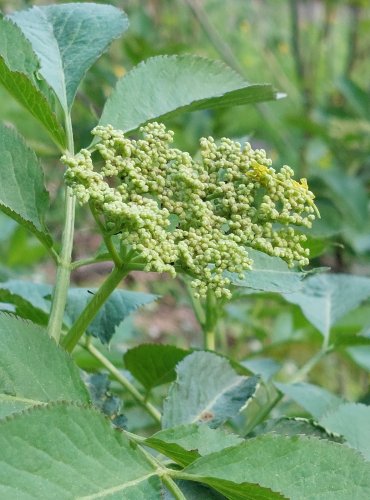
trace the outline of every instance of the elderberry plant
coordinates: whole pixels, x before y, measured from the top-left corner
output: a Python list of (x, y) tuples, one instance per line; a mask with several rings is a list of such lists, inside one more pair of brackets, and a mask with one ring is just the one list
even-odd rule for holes
[[(0, 497), (5, 500), (14, 498), (215, 499), (366, 499), (370, 497), (369, 406), (351, 403), (304, 381), (313, 368), (339, 347), (331, 327), (370, 295), (370, 283), (366, 278), (301, 270), (310, 263), (306, 235), (319, 213), (305, 179), (295, 181), (290, 166), (275, 170), (264, 152), (228, 139), (201, 138), (196, 156), (172, 147), (173, 134), (161, 121), (184, 112), (258, 103), (282, 97), (268, 84), (249, 84), (235, 71), (219, 62), (196, 56), (158, 56), (141, 63), (120, 78), (93, 126), (93, 142), (75, 154), (74, 139), (83, 142), (72, 120), (71, 112), (78, 89), (91, 64), (129, 27), (125, 13), (107, 4), (72, 3), (37, 7), (0, 17), (0, 82), (49, 134), (55, 145), (54, 152), (65, 168), (65, 180), (63, 230), (49, 230), (49, 197), (40, 160), (13, 126), (0, 124), (0, 209), (38, 239), (57, 271), (52, 284), (27, 280), (18, 276), (0, 278)], [(321, 348), (297, 370), (276, 380), (276, 366), (270, 358), (231, 359), (223, 326), (231, 305), (261, 291), (277, 293), (298, 306), (322, 336)], [(128, 314), (160, 297), (152, 294), (125, 290), (121, 282), (132, 271), (166, 273), (172, 278), (179, 276), (203, 335), (203, 351), (198, 343), (185, 349), (175, 345), (141, 344), (129, 349), (124, 341), (114, 342)], [(89, 205), (102, 241), (101, 251), (78, 260), (73, 256), (76, 202)], [(71, 274), (75, 269), (108, 261), (112, 270), (97, 288), (70, 287)], [(307, 418), (292, 418), (280, 402), (285, 395), (303, 408)]]

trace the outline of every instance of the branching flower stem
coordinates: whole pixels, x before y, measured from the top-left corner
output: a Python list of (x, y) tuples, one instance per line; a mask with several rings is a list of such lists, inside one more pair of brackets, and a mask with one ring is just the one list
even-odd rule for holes
[[(58, 263), (55, 288), (53, 294), (51, 309), (48, 326), (48, 333), (50, 337), (54, 338), (57, 343), (59, 343), (62, 328), (64, 312), (65, 308), (70, 280), (71, 268), (71, 260), (73, 244), (74, 231), (75, 209), (76, 198), (71, 188), (66, 186), (65, 195), (65, 220), (62, 238), (62, 245), (60, 254), (58, 258)], [(71, 117), (69, 114), (66, 118), (66, 129), (68, 145), (68, 154), (74, 154), (74, 144)]]
[(84, 309), (62, 341), (62, 346), (69, 352), (71, 352), (77, 344), (89, 325), (95, 317), (102, 306), (121, 281), (129, 272), (123, 264), (121, 267), (114, 267), (111, 273), (104, 282)]
[(133, 397), (153, 418), (159, 424), (161, 420), (161, 415), (159, 411), (150, 403), (143, 396), (131, 383), (100, 351), (88, 340), (84, 346), (84, 348), (102, 364), (111, 374)]

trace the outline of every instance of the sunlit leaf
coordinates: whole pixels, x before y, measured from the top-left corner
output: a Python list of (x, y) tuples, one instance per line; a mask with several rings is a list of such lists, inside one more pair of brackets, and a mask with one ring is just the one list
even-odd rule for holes
[(0, 82), (14, 98), (18, 100), (37, 120), (41, 122), (55, 141), (60, 147), (65, 147), (65, 133), (54, 112), (54, 97), (52, 91), (43, 80), (40, 76), (40, 63), (32, 49), (31, 45), (26, 39), (20, 29), (11, 21), (5, 18), (0, 13)]
[(59, 5), (36, 6), (24, 11), (20, 11), (11, 15), (11, 19), (18, 25), (31, 44), (41, 63), (40, 73), (54, 91), (66, 113), (71, 106), (78, 87), (86, 72), (89, 68), (107, 48), (112, 41), (123, 33), (128, 27), (127, 16), (120, 10), (110, 5), (101, 5), (93, 3), (68, 3)]
[(200, 57), (190, 55), (154, 57), (141, 63), (119, 80), (114, 91), (106, 102), (100, 122), (100, 126), (110, 124), (114, 127), (126, 132), (136, 129), (141, 125), (150, 120), (167, 118), (181, 112), (247, 104), (276, 99), (278, 95), (269, 84), (249, 84), (236, 72), (219, 61), (215, 61)]
[(12, 129), (0, 124), (0, 169), (1, 173), (0, 194), (0, 209), (32, 232), (46, 245), (51, 246), (51, 238), (45, 225), (44, 219), (49, 206), (49, 197), (44, 185), (44, 178), (42, 169), (34, 152), (28, 148), (21, 137)]

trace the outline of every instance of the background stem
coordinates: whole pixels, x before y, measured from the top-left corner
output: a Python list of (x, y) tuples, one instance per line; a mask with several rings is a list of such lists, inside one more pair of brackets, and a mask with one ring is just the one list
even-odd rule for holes
[[(65, 192), (65, 217), (64, 228), (62, 238), (62, 245), (57, 267), (56, 282), (53, 294), (50, 315), (48, 325), (48, 335), (53, 338), (59, 343), (63, 322), (64, 313), (70, 280), (72, 251), (73, 247), (74, 228), (75, 216), (75, 197), (70, 187), (66, 187)], [(73, 133), (70, 114), (66, 118), (66, 130), (68, 146), (68, 153), (74, 155), (74, 146)]]
[(157, 423), (161, 423), (161, 414), (151, 403), (147, 402), (143, 396), (140, 393), (131, 383), (110, 361), (97, 349), (89, 342), (83, 347), (89, 352), (101, 363), (122, 386), (126, 388), (133, 397), (154, 419)]

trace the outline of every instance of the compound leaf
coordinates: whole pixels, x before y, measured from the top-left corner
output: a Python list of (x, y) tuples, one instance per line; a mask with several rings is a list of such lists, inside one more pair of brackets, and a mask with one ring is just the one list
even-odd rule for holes
[(85, 402), (89, 401), (88, 393), (79, 375), (78, 369), (69, 356), (50, 339), (42, 328), (29, 322), (4, 314), (0, 314), (0, 412), (2, 416), (29, 406), (42, 404), (50, 401), (63, 400)]
[[(370, 497), (370, 464), (363, 459), (359, 453), (343, 445), (320, 439), (300, 436), (290, 437), (269, 434), (248, 440), (241, 444), (198, 459), (184, 470), (188, 479), (194, 475), (197, 480), (205, 483), (226, 494), (221, 480), (229, 481), (229, 486), (234, 485), (229, 498), (238, 499), (259, 498), (250, 494), (248, 488), (251, 482), (280, 493), (287, 498), (304, 500), (319, 498), (327, 500), (346, 500), (350, 498), (364, 499)], [(266, 496), (261, 498), (271, 498)]]
[(160, 118), (167, 118), (181, 112), (253, 103), (276, 99), (278, 96), (270, 84), (260, 84), (252, 85), (247, 82), (236, 72), (221, 62), (190, 55), (153, 57), (141, 63), (119, 80), (114, 91), (106, 102), (99, 125), (111, 125), (126, 132), (136, 129), (147, 121)]
[(36, 6), (30, 9), (12, 14), (11, 18), (20, 28), (31, 44), (41, 63), (40, 73), (46, 80), (57, 96), (66, 113), (71, 106), (78, 87), (88, 69), (107, 48), (112, 41), (123, 33), (128, 28), (128, 19), (124, 12), (110, 5), (101, 5), (93, 3), (70, 3), (58, 5), (51, 5), (40, 7)]
[(194, 352), (181, 361), (176, 367), (177, 379), (170, 387), (167, 399), (164, 403), (163, 416), (163, 427), (167, 428), (187, 423), (206, 423), (211, 427), (215, 428), (236, 415), (242, 410), (255, 393), (259, 385), (259, 377), (255, 376), (249, 377), (237, 375), (227, 359), (208, 352)]
[(63, 148), (65, 147), (65, 133), (62, 127), (59, 123), (53, 111), (54, 107), (54, 96), (52, 91), (40, 76), (40, 64), (36, 55), (33, 51), (30, 43), (24, 36), (22, 32), (9, 18), (4, 18), (0, 13), (0, 81), (7, 90), (16, 99), (39, 121), (44, 125), (54, 140), (58, 144)]
[(144, 386), (147, 391), (151, 390), (154, 387), (174, 381), (176, 378), (176, 373), (175, 368), (178, 363), (191, 352), (171, 345), (149, 344), (142, 344), (127, 351), (124, 355), (124, 361), (126, 369), (130, 371), (133, 376)]
[(53, 498), (57, 499), (74, 498), (102, 498), (135, 500), (156, 499), (160, 500), (160, 481), (153, 466), (149, 463), (141, 451), (130, 443), (123, 433), (114, 430), (107, 419), (98, 410), (65, 403), (58, 403), (32, 409), (0, 422), (0, 441), (2, 460), (2, 466), (0, 472), (0, 498)]
[(28, 148), (20, 136), (12, 129), (0, 124), (0, 169), (1, 173), (0, 194), (0, 209), (5, 213), (30, 230), (47, 246), (51, 246), (51, 239), (44, 222), (44, 218), (49, 205), (49, 197), (44, 185), (44, 178), (42, 169), (34, 152)]

